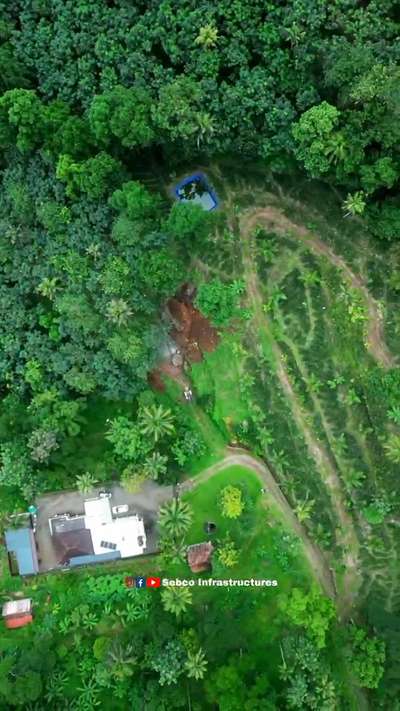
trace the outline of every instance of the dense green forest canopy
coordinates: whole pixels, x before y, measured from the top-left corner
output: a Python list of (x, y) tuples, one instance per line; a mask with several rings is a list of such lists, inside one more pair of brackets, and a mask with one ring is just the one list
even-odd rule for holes
[[(400, 41), (400, 10), (395, 0), (299, 0), (293, 2), (162, 0), (0, 0), (0, 516), (4, 517), (46, 491), (71, 487), (78, 472), (82, 489), (115, 473), (132, 489), (145, 477), (174, 483), (189, 459), (203, 456), (209, 443), (200, 428), (179, 410), (159, 404), (148, 386), (148, 374), (158, 361), (169, 327), (163, 318), (165, 302), (193, 272), (193, 257), (215, 252), (214, 232), (227, 230), (223, 213), (207, 214), (198, 206), (172, 203), (170, 181), (189, 166), (206, 165), (227, 158), (241, 170), (253, 166), (279, 181), (281, 176), (318, 178), (336, 191), (346, 217), (361, 218), (375, 243), (388, 250), (400, 236)], [(118, 694), (117, 709), (141, 703), (144, 710), (188, 708), (188, 679), (197, 683), (192, 710), (353, 709), (341, 683), (329, 676), (337, 660), (321, 651), (334, 608), (316, 592), (294, 591), (283, 600), (277, 621), (287, 628), (272, 686), (257, 658), (227, 654), (217, 638), (226, 636), (225, 614), (233, 630), (238, 630), (243, 609), (250, 620), (256, 606), (239, 594), (201, 603), (188, 614), (186, 626), (168, 597), (163, 608), (122, 593), (118, 574), (68, 584), (52, 583), (64, 616), (41, 614), (41, 635), (34, 644), (28, 633), (19, 646), (9, 634), (0, 653), (0, 708), (59, 709), (69, 684), (69, 709), (95, 709), (99, 695)], [(344, 630), (334, 628), (331, 640), (350, 649), (352, 681), (367, 689), (377, 689), (383, 673), (385, 644), (354, 625)], [(375, 707), (395, 711), (400, 708), (397, 664), (399, 624), (394, 607), (382, 609), (376, 595), (369, 596), (366, 617), (385, 640), (389, 662)], [(237, 304), (246, 287), (240, 278), (227, 284), (216, 276), (199, 286), (196, 304), (218, 329), (235, 317), (250, 318)], [(393, 468), (400, 460), (398, 368), (384, 372), (371, 368), (362, 373), (385, 418), (389, 407), (392, 431), (384, 443)], [(86, 460), (74, 461), (76, 443), (84, 430), (79, 452), (92, 445), (90, 426), (101, 414), (109, 424), (97, 469), (87, 472)], [(394, 507), (393, 469), (379, 468), (376, 480), (391, 482), (387, 498), (374, 498), (363, 511), (369, 526), (379, 525)], [(83, 645), (81, 668), (75, 658), (67, 680), (55, 664)], [(206, 669), (201, 643), (211, 659), (216, 645), (218, 662), (201, 685)], [(235, 543), (225, 540), (225, 560), (236, 560)], [(256, 412), (264, 441), (269, 439), (259, 404)], [(353, 470), (354, 489), (362, 487), (365, 473)], [(104, 603), (111, 598), (117, 609), (102, 619)], [(265, 313), (287, 297), (271, 294)], [(399, 272), (393, 266), (391, 289), (400, 291)], [(307, 518), (316, 501), (306, 499), (301, 514)], [(251, 624), (238, 642), (249, 646)], [(245, 418), (240, 435), (245, 439), (251, 427)], [(329, 532), (320, 529), (321, 540), (329, 547)], [(374, 413), (368, 412), (370, 432), (374, 431)], [(353, 404), (361, 403), (357, 391), (352, 389)], [(139, 630), (132, 644), (130, 624)], [(157, 639), (147, 620), (153, 616)], [(333, 390), (344, 382), (331, 380)], [(138, 682), (132, 686), (133, 666)]]

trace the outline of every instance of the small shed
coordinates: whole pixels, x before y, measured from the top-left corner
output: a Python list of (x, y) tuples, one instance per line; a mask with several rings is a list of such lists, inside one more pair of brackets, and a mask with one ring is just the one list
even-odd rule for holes
[(209, 570), (211, 569), (211, 559), (214, 548), (210, 541), (188, 546), (187, 557), (188, 563), (192, 571), (196, 573)]
[(39, 569), (35, 538), (31, 528), (19, 528), (17, 529), (9, 529), (5, 531), (5, 540), (11, 573), (15, 575), (32, 575), (38, 573)]
[(2, 615), (4, 619), (5, 625), (8, 628), (18, 628), (26, 625), (32, 622), (33, 619), (32, 614), (32, 600), (28, 598), (24, 599), (21, 599), (4, 603), (2, 610)]

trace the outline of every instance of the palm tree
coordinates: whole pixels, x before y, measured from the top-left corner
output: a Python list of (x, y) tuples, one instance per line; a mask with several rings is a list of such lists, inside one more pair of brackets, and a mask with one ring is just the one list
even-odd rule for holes
[(389, 436), (383, 446), (385, 450), (387, 456), (390, 461), (396, 464), (400, 463), (400, 435), (392, 433)]
[(200, 143), (210, 137), (214, 133), (215, 129), (215, 121), (213, 117), (209, 113), (205, 112), (197, 113), (197, 132), (198, 130), (197, 139), (197, 147), (199, 147)]
[(286, 28), (286, 32), (292, 48), (301, 43), (306, 35), (305, 30), (301, 28), (301, 26), (294, 22), (290, 27)]
[(192, 511), (189, 505), (180, 499), (176, 498), (165, 504), (160, 508), (158, 522), (161, 529), (174, 538), (178, 538), (184, 536), (191, 524), (192, 520)]
[(215, 46), (217, 42), (218, 38), (218, 30), (215, 26), (210, 23), (208, 23), (201, 27), (199, 31), (198, 35), (195, 40), (195, 44), (199, 45), (206, 48), (211, 48)]
[(299, 277), (305, 286), (312, 286), (320, 284), (321, 280), (321, 278), (319, 274), (315, 270), (309, 271), (307, 270)]
[(166, 611), (176, 615), (177, 617), (183, 613), (192, 602), (192, 593), (188, 587), (182, 587), (168, 586), (162, 591), (161, 595), (163, 606)]
[(315, 500), (308, 500), (308, 492), (306, 498), (302, 501), (297, 502), (297, 505), (295, 509), (295, 512), (300, 523), (301, 523), (309, 519), (312, 511), (315, 504)]
[(348, 145), (344, 136), (342, 132), (339, 131), (331, 135), (331, 136), (325, 148), (324, 154), (327, 156), (330, 162), (335, 164), (339, 162), (344, 160), (346, 156)]
[(160, 405), (154, 405), (143, 407), (139, 416), (139, 423), (140, 431), (144, 434), (150, 435), (156, 443), (163, 436), (174, 432), (173, 416), (171, 410)]
[(366, 206), (365, 195), (363, 191), (358, 191), (353, 194), (349, 193), (343, 203), (342, 208), (345, 213), (344, 217), (359, 215), (363, 214)]
[(122, 681), (126, 677), (132, 676), (133, 672), (132, 668), (137, 662), (137, 657), (135, 656), (133, 646), (128, 644), (125, 648), (118, 642), (112, 645), (108, 653), (107, 660), (107, 665), (110, 669), (112, 676)]
[(38, 293), (39, 293), (43, 296), (53, 300), (55, 295), (58, 288), (58, 277), (47, 277), (42, 280), (37, 289)]
[(55, 702), (58, 700), (63, 700), (65, 697), (65, 687), (68, 681), (68, 675), (63, 671), (59, 671), (55, 670), (51, 675), (47, 677), (46, 684), (46, 692), (45, 697), (47, 701), (51, 702)]
[(344, 476), (347, 487), (351, 489), (354, 488), (358, 488), (362, 487), (366, 476), (362, 471), (352, 468), (351, 468), (346, 471)]
[(159, 546), (165, 565), (182, 563), (185, 559), (187, 547), (184, 538), (176, 538), (172, 537), (167, 534), (161, 537), (159, 541)]
[(391, 420), (397, 424), (400, 424), (400, 407), (396, 406), (392, 406), (390, 410), (387, 412), (388, 416)]
[(82, 711), (86, 711), (88, 707), (94, 709), (95, 707), (100, 705), (100, 701), (98, 698), (100, 691), (100, 689), (93, 677), (88, 680), (82, 680), (81, 685), (76, 691), (80, 692), (76, 700), (76, 706), (77, 710)]
[(100, 256), (101, 254), (101, 247), (99, 243), (91, 243), (85, 250), (86, 254), (94, 259), (95, 262)]
[(76, 487), (81, 494), (86, 494), (90, 492), (93, 488), (97, 481), (94, 476), (90, 472), (86, 472), (76, 477)]
[(185, 667), (187, 671), (187, 676), (196, 680), (200, 680), (204, 677), (207, 667), (208, 662), (203, 651), (200, 647), (196, 653), (189, 651), (187, 659), (185, 663)]
[(106, 317), (111, 321), (119, 326), (122, 326), (126, 324), (133, 313), (128, 304), (124, 299), (118, 298), (114, 298), (108, 303), (106, 310)]
[(155, 451), (145, 459), (142, 469), (146, 476), (152, 479), (158, 479), (159, 476), (165, 474), (167, 471), (167, 466), (168, 459), (166, 455), (162, 455), (157, 451)]

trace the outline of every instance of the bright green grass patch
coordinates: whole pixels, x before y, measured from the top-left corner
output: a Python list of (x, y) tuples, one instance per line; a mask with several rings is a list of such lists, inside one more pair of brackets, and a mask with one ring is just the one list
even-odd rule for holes
[[(279, 591), (286, 590), (307, 580), (310, 574), (306, 561), (302, 553), (300, 542), (296, 546), (296, 555), (291, 557), (289, 565), (282, 565), (278, 551), (283, 544), (279, 543), (285, 534), (286, 525), (279, 510), (269, 498), (267, 492), (262, 494), (262, 484), (256, 474), (242, 466), (235, 465), (228, 467), (201, 484), (184, 497), (192, 506), (194, 513), (194, 520), (187, 536), (188, 543), (196, 543), (209, 539), (209, 535), (203, 530), (206, 521), (213, 521), (218, 526), (213, 537), (218, 542), (229, 536), (235, 543), (240, 552), (240, 558), (237, 566), (226, 570), (226, 577), (248, 577), (277, 579)], [(236, 520), (225, 518), (222, 514), (219, 503), (222, 489), (229, 484), (239, 487), (242, 491), (245, 504), (243, 514)]]
[(248, 407), (245, 399), (241, 394), (239, 386), (242, 374), (241, 364), (235, 349), (235, 340), (231, 337), (225, 335), (223, 340), (215, 351), (205, 356), (203, 362), (192, 365), (191, 376), (197, 393), (200, 399), (211, 395), (214, 400), (213, 419), (218, 422), (237, 424), (248, 416)]
[(195, 395), (195, 399), (189, 403), (184, 400), (182, 386), (169, 378), (165, 378), (165, 391), (157, 395), (158, 400), (167, 407), (175, 408), (178, 406), (181, 410), (182, 417), (187, 418), (190, 422), (192, 429), (200, 435), (206, 444), (207, 448), (206, 452), (202, 455), (193, 457), (186, 462), (184, 469), (185, 475), (194, 475), (222, 459), (225, 454), (225, 449), (229, 439), (225, 427), (219, 428), (197, 403), (197, 392)]
[[(221, 572), (214, 569), (211, 573), (206, 572), (194, 577), (245, 579), (249, 578), (278, 580), (278, 587), (219, 588), (199, 587), (192, 588), (195, 606), (225, 607), (228, 620), (230, 604), (235, 596), (241, 596), (240, 623), (232, 619), (232, 635), (226, 630), (225, 647), (230, 642), (233, 648), (239, 639), (252, 640), (252, 654), (264, 660), (267, 646), (269, 655), (268, 672), (274, 676), (280, 661), (278, 641), (282, 634), (279, 601), (293, 587), (310, 587), (312, 583), (308, 565), (303, 555), (300, 542), (287, 528), (280, 512), (266, 493), (262, 493), (260, 480), (251, 470), (235, 465), (227, 468), (198, 485), (195, 490), (185, 495), (185, 500), (193, 507), (194, 519), (187, 538), (189, 543), (197, 543), (211, 539), (218, 549), (218, 543), (228, 535), (240, 551), (240, 557), (237, 565)], [(223, 517), (219, 505), (221, 489), (228, 484), (240, 487), (243, 493), (245, 507), (242, 515), (235, 521)], [(282, 553), (282, 541), (286, 535), (296, 548), (296, 552), (284, 566), (276, 552)], [(193, 577), (186, 564), (167, 571), (169, 577)], [(217, 526), (216, 532), (210, 536), (204, 530), (205, 521), (213, 521)], [(217, 551), (212, 556), (217, 560)]]

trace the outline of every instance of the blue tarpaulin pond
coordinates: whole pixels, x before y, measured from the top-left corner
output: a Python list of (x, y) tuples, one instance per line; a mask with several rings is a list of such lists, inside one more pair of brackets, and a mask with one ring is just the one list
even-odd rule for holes
[(209, 183), (205, 174), (198, 172), (184, 178), (175, 186), (175, 193), (177, 198), (183, 202), (192, 202), (195, 204), (199, 204), (204, 210), (209, 211), (215, 209), (218, 205), (218, 200), (216, 195)]

